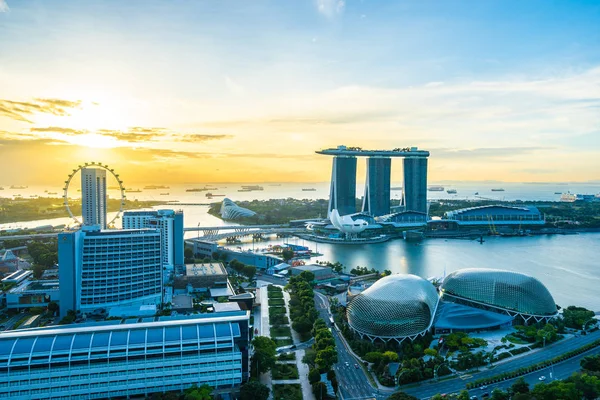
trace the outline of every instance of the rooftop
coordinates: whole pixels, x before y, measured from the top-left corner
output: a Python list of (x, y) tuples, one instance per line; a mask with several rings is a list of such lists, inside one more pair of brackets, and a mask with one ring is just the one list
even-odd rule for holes
[(427, 157), (431, 154), (428, 151), (420, 150), (416, 147), (397, 148), (392, 150), (366, 150), (359, 147), (349, 147), (341, 145), (336, 148), (323, 149), (315, 152), (318, 154), (340, 156), (356, 156), (369, 157), (373, 156), (392, 157)]
[(311, 272), (324, 270), (326, 269), (330, 269), (330, 267), (325, 267), (313, 264), (311, 265), (304, 265), (293, 267), (292, 268), (292, 269), (304, 271), (311, 271)]
[(228, 275), (225, 269), (221, 263), (204, 263), (200, 264), (185, 264), (186, 271), (186, 275), (190, 277), (197, 276), (207, 276)]

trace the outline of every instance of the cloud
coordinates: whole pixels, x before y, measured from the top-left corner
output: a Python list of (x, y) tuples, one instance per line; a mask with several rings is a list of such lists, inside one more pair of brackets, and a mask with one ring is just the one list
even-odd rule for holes
[(0, 100), (0, 116), (4, 116), (15, 120), (30, 123), (32, 123), (29, 117), (37, 113), (43, 113), (61, 116), (65, 116), (70, 115), (68, 111), (75, 108), (79, 107), (82, 101), (73, 101), (58, 99), (49, 99), (37, 98), (32, 101), (26, 102), (7, 100)]
[(5, 0), (0, 0), (0, 12), (8, 12), (9, 10), (8, 4), (7, 4)]
[(495, 159), (501, 159), (524, 155), (546, 150), (550, 150), (553, 148), (538, 146), (539, 147), (533, 146), (529, 147), (507, 147), (485, 148), (462, 149), (444, 148), (437, 148), (429, 149), (430, 153), (430, 158), (443, 159), (459, 159), (468, 160), (476, 158)]
[(179, 134), (179, 141), (186, 142), (204, 142), (208, 141), (217, 140), (228, 139), (233, 137), (233, 135), (219, 134)]
[(316, 0), (316, 4), (318, 12), (327, 17), (331, 18), (342, 13), (345, 8), (345, 0)]
[(101, 129), (97, 130), (96, 133), (105, 136), (114, 138), (118, 140), (133, 143), (152, 141), (156, 140), (167, 135), (167, 132), (165, 128), (152, 128), (134, 127), (124, 131), (119, 130)]
[(60, 127), (56, 127), (50, 126), (52, 127), (36, 127), (30, 128), (31, 133), (32, 132), (41, 132), (46, 133), (50, 132), (55, 133), (61, 133), (67, 135), (76, 135), (85, 134), (89, 132), (85, 130), (78, 130), (70, 128)]

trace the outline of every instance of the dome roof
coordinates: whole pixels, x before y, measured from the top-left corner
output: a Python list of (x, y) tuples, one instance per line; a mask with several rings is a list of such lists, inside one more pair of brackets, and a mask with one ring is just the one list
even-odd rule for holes
[(395, 274), (382, 278), (367, 289), (353, 298), (347, 307), (347, 315), (350, 326), (359, 333), (381, 338), (401, 338), (416, 335), (424, 332), (431, 326), (439, 298), (436, 289), (430, 282), (414, 275)]
[(555, 315), (557, 311), (555, 301), (546, 287), (538, 280), (530, 276), (516, 272), (494, 269), (469, 268), (456, 271), (448, 275), (444, 280), (441, 287), (443, 294), (449, 294), (457, 297), (482, 303), (492, 306), (525, 314), (541, 316)]

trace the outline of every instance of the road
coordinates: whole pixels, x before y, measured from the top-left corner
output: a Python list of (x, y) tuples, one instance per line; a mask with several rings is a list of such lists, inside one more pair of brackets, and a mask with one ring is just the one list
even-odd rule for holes
[[(400, 389), (414, 396), (422, 398), (428, 398), (440, 393), (453, 393), (465, 389), (466, 384), (482, 378), (494, 376), (502, 373), (516, 370), (520, 368), (529, 366), (555, 357), (581, 347), (600, 338), (600, 331), (596, 331), (584, 336), (568, 339), (551, 345), (532, 354), (528, 354), (498, 365), (495, 368), (470, 375), (465, 379), (457, 378), (439, 382), (431, 382), (415, 387)], [(564, 376), (568, 376), (573, 372), (578, 371), (578, 362), (572, 365), (568, 360), (564, 364), (560, 364), (560, 371), (555, 365), (555, 372), (560, 380), (564, 370)], [(534, 373), (534, 380), (541, 375), (548, 375), (547, 373)], [(600, 350), (595, 349), (589, 352), (595, 354)], [(573, 359), (580, 359), (576, 357)], [(482, 391), (478, 389), (476, 391)]]
[[(357, 361), (348, 351), (342, 342), (337, 331), (333, 328), (332, 331), (336, 344), (336, 349), (338, 353), (338, 363), (333, 367), (336, 373), (342, 398), (346, 400), (353, 399), (385, 399), (389, 394), (380, 393), (370, 385), (363, 369), (354, 367)], [(315, 293), (315, 305), (320, 314), (321, 318), (328, 322), (330, 317), (329, 310), (329, 304), (327, 298), (319, 293)]]

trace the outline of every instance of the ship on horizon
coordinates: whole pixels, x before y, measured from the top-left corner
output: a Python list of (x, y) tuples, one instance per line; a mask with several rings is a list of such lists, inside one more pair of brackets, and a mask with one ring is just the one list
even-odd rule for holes
[(159, 185), (148, 185), (143, 188), (147, 190), (162, 189), (170, 189), (170, 187), (169, 186)]
[(27, 186), (12, 185), (11, 184), (10, 189), (26, 189), (29, 187)]
[(491, 191), (494, 192), (502, 192), (506, 190), (502, 188), (501, 188), (492, 188)]
[(427, 190), (430, 191), (438, 191), (440, 192), (445, 190), (446, 189), (442, 186), (429, 186)]

